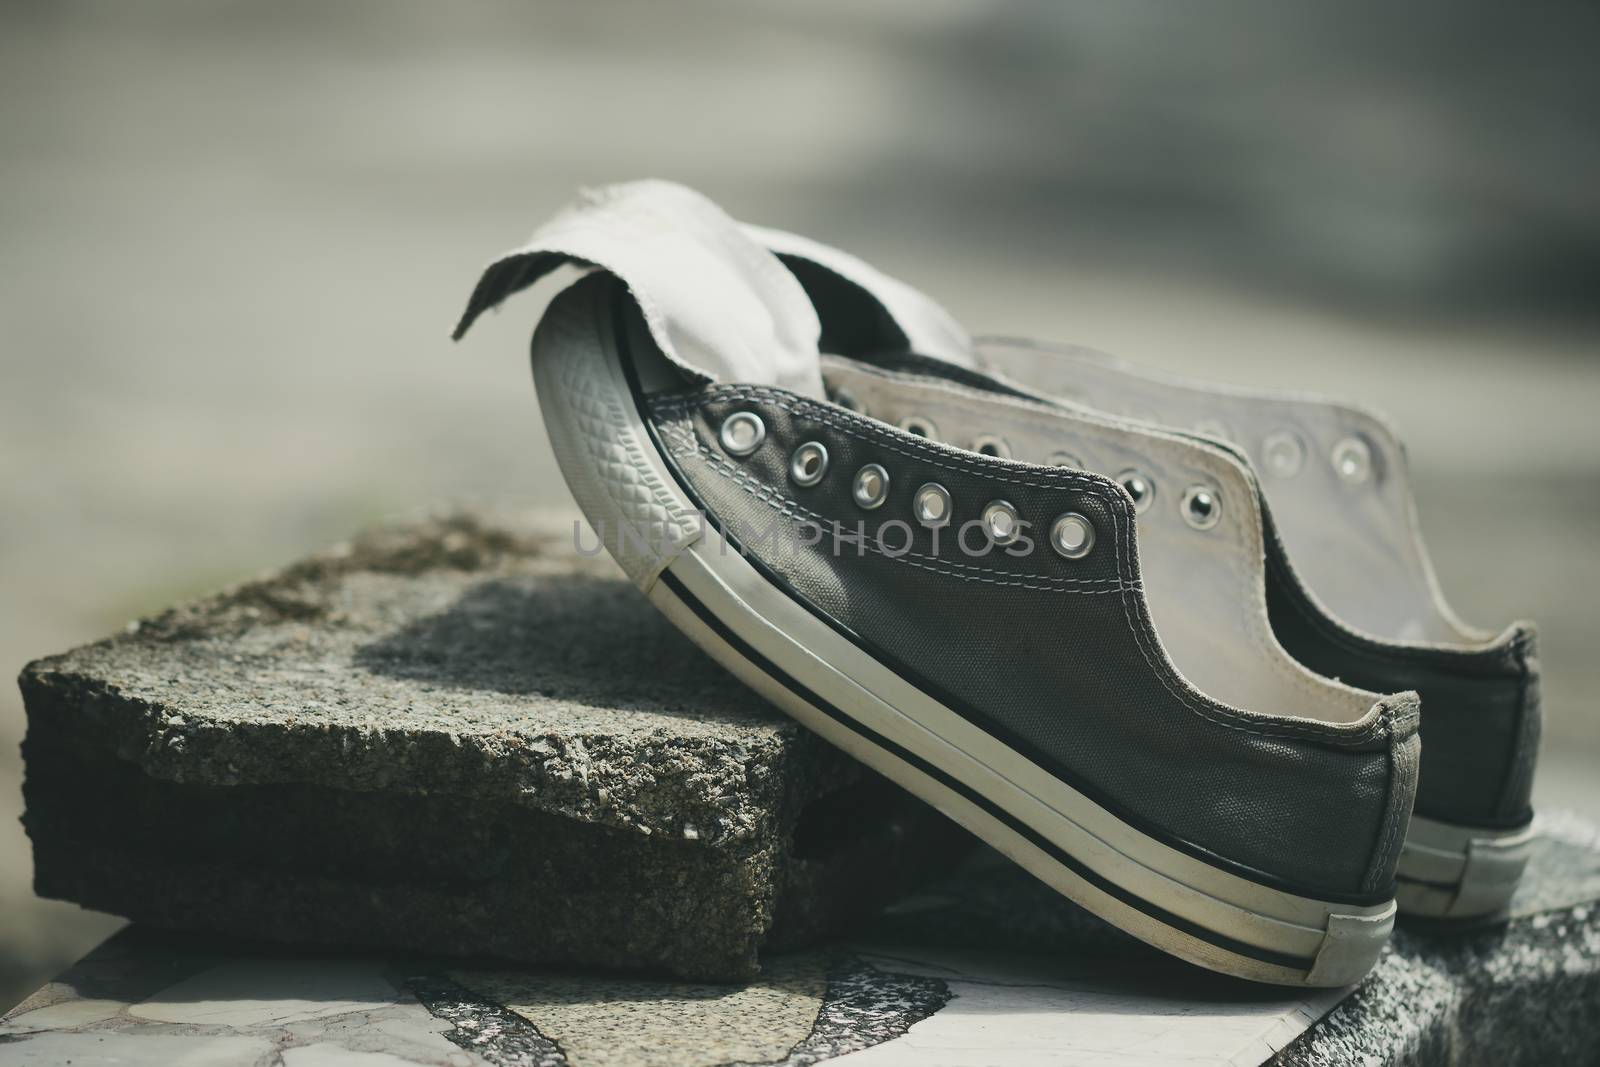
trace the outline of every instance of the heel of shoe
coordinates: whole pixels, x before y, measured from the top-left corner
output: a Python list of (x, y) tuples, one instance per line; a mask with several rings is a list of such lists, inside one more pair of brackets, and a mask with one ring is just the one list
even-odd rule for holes
[(1420, 817), (1413, 817), (1398, 867), (1396, 899), (1402, 914), (1435, 919), (1490, 921), (1506, 915), (1537, 836), (1534, 825), (1507, 831), (1457, 826)]

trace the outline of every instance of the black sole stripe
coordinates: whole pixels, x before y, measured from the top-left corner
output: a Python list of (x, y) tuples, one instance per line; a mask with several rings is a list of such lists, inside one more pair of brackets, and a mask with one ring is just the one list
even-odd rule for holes
[(669, 569), (659, 577), (672, 593), (720, 638), (754, 666), (795, 695), (877, 747), (892, 754), (990, 814), (1086, 882), (1110, 896), (1173, 929), (1230, 952), (1263, 962), (1309, 973), (1316, 959), (1278, 952), (1241, 942), (1170, 912), (1095, 872), (1043, 835), (961, 781), (894, 742), (876, 733), (805, 686), (737, 635), (721, 618), (689, 591)]
[(1443, 882), (1409, 877), (1403, 874), (1397, 874), (1396, 879), (1398, 883), (1448, 891), (1454, 891), (1460, 889), (1462, 884), (1460, 880), (1453, 882)]
[(1460, 831), (1478, 833), (1489, 838), (1504, 835), (1508, 835), (1527, 830), (1532, 824), (1534, 820), (1532, 815), (1524, 816), (1520, 820), (1502, 823), (1498, 822), (1464, 822), (1417, 809), (1412, 813), (1416, 817)]

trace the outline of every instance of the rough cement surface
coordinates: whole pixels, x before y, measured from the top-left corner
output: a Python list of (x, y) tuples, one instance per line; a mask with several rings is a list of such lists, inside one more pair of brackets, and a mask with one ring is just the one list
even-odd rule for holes
[(1354, 991), (1289, 989), (1229, 980), (1155, 952), (1093, 920), (992, 852), (980, 849), (945, 875), (856, 928), (857, 942), (770, 957), (760, 978), (737, 987), (632, 975), (409, 956), (313, 953), (132, 927), (0, 1019), (0, 1065), (74, 1063), (265, 1062), (274, 1053), (287, 1065), (349, 1062), (490, 1067), (719, 1067), (759, 1063), (801, 1067), (851, 1055), (879, 1067), (971, 1067), (975, 1064), (1150, 1066), (1154, 1064), (1436, 1065), (1593, 1063), (1600, 1043), (1595, 980), (1600, 971), (1600, 912), (1593, 901), (1600, 856), (1595, 828), (1570, 818), (1546, 817), (1547, 835), (1510, 922), (1492, 930), (1401, 930), (1375, 972)]
[(1600, 1062), (1600, 838), (1593, 824), (1560, 812), (1541, 816), (1542, 836), (1506, 923), (1475, 930), (1419, 923), (1403, 923), (1374, 973), (1348, 998), (1280, 1056), (1277, 1062), (1295, 1067), (1353, 1064), (1429, 1067)]
[(118, 637), (30, 664), (19, 679), (29, 714), (25, 823), (34, 842), (37, 891), (160, 925), (290, 941), (337, 942), (668, 970), (691, 977), (735, 978), (753, 973), (759, 944), (802, 945), (903, 884), (918, 865), (963, 841), (948, 824), (769, 707), (682, 638), (603, 560), (574, 552), (571, 530), (481, 513), (458, 513), (378, 530), (266, 578), (140, 622)]
[(462, 514), (375, 532), (262, 580), (137, 623), (125, 635), (30, 664), (19, 679), (30, 710), (30, 741), (113, 753), (157, 779), (217, 785), (305, 782), (364, 791), (396, 788), (499, 800), (646, 834), (740, 837), (759, 831), (786, 787), (807, 791), (819, 774), (854, 778), (852, 767), (710, 662), (654, 612), (605, 559), (578, 556), (567, 529), (521, 530)]

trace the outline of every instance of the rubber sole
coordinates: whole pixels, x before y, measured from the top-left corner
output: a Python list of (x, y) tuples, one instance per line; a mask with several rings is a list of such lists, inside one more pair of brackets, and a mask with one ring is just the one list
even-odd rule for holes
[(1197, 965), (1244, 979), (1295, 986), (1344, 986), (1370, 971), (1393, 927), (1395, 902), (1363, 907), (1301, 896), (1242, 878), (1144, 834), (982, 730), (876, 659), (773, 581), (704, 523), (694, 535), (636, 548), (620, 530), (650, 522), (676, 524), (696, 509), (638, 411), (612, 332), (607, 288), (582, 282), (556, 299), (535, 337), (532, 367), (557, 461), (591, 525), (653, 604), (713, 658), (811, 730), (926, 801), (1078, 904), (1141, 940)]
[(1492, 921), (1506, 916), (1537, 836), (1533, 825), (1507, 831), (1461, 826), (1413, 816), (1397, 869), (1397, 903), (1401, 914), (1437, 919)]

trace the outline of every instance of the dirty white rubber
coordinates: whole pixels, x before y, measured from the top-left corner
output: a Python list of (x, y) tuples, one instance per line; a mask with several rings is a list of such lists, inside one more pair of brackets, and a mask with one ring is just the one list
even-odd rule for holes
[(1509, 831), (1464, 827), (1413, 816), (1398, 866), (1397, 902), (1401, 913), (1432, 918), (1493, 920), (1506, 914), (1533, 847), (1536, 831), (1533, 825)]
[(1295, 895), (1234, 875), (1145, 835), (967, 721), (876, 660), (775, 584), (704, 523), (690, 536), (686, 519), (696, 511), (642, 421), (620, 365), (606, 288), (580, 284), (554, 300), (534, 339), (533, 371), (546, 426), (567, 482), (595, 530), (654, 524), (658, 538), (639, 550), (628, 537), (601, 537), (628, 575), (674, 623), (715, 659), (806, 726), (931, 804), (1083, 907), (1129, 933), (1187, 961), (1231, 975), (1285, 985), (1340, 986), (1356, 981), (1373, 966), (1394, 924), (1395, 902), (1363, 907)]

